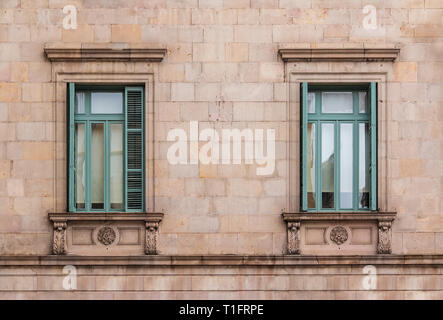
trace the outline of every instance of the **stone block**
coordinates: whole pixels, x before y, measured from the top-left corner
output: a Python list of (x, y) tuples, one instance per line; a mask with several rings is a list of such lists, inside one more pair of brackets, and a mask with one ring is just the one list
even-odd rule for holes
[(237, 62), (243, 62), (248, 61), (249, 57), (249, 47), (247, 43), (227, 43), (225, 47), (226, 52), (225, 55), (226, 61)]
[[(200, 84), (196, 84), (195, 88), (196, 92), (196, 96), (195, 97), (196, 101), (205, 101), (212, 102), (220, 100), (221, 89), (221, 85), (218, 83), (202, 83)], [(207, 112), (207, 107), (206, 110)]]
[(194, 84), (192, 83), (172, 83), (171, 86), (171, 100), (174, 101), (193, 101), (194, 99)]
[(111, 38), (112, 42), (123, 42), (136, 43), (141, 42), (141, 26), (139, 25), (112, 25), (111, 28)]
[(168, 63), (181, 63), (188, 62), (192, 61), (192, 45), (189, 43), (179, 43), (177, 44), (169, 44), (168, 47), (167, 56), (166, 58)]
[[(182, 64), (160, 64), (159, 73), (159, 78), (161, 82), (182, 82), (184, 79), (185, 74), (184, 69), (184, 65)], [(168, 101), (166, 100), (168, 99), (164, 100), (162, 101)], [(163, 88), (166, 89), (170, 89), (168, 88)]]
[(20, 101), (21, 97), (21, 85), (16, 83), (11, 83), (4, 82), (0, 83), (0, 101), (5, 102), (13, 102)]
[(281, 82), (283, 81), (284, 73), (284, 66), (280, 63), (260, 63), (260, 81), (265, 82)]
[(218, 26), (209, 26), (204, 29), (204, 42), (232, 42), (234, 37), (234, 35), (233, 26), (224, 26), (226, 25), (221, 26), (217, 25)]
[(193, 61), (202, 62), (209, 62), (224, 61), (225, 57), (225, 43), (195, 43), (193, 46)]
[(260, 197), (263, 193), (263, 186), (260, 180), (250, 180), (238, 178), (234, 178), (227, 181), (227, 194), (230, 196), (236, 196), (255, 197)]
[(23, 179), (8, 179), (7, 182), (7, 190), (8, 196), (13, 197), (23, 197), (24, 195), (24, 186)]
[(222, 85), (222, 93), (226, 101), (271, 101), (273, 98), (273, 88), (272, 83), (230, 83)]
[(259, 20), (260, 24), (265, 25), (282, 25), (291, 24), (293, 19), (292, 18), (288, 11), (284, 9), (261, 9), (260, 12), (260, 16)]
[(416, 82), (417, 80), (417, 63), (415, 62), (397, 62), (395, 63), (394, 64), (394, 77), (395, 81), (404, 82)]
[(110, 42), (111, 40), (111, 26), (107, 25), (94, 25), (94, 42)]
[(255, 25), (259, 24), (260, 18), (260, 10), (258, 9), (239, 9), (238, 12), (238, 24), (241, 25)]
[(272, 30), (267, 26), (257, 26), (241, 25), (237, 25), (234, 29), (234, 38), (235, 42), (254, 43), (270, 43), (273, 41), (273, 37)]
[(25, 42), (30, 41), (30, 31), (28, 26), (26, 25), (10, 25), (8, 29), (8, 38), (9, 42)]

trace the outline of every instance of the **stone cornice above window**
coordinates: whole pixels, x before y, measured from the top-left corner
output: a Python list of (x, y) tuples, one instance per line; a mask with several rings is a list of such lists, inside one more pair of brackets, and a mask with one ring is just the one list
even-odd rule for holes
[(383, 61), (394, 61), (397, 57), (400, 51), (398, 48), (281, 48), (278, 52), (284, 62), (310, 62), (327, 61), (360, 62)]
[(91, 46), (83, 44), (81, 45), (55, 44), (49, 44), (45, 46), (44, 51), (47, 58), (52, 62), (70, 62), (93, 61), (122, 61), (145, 62), (161, 62), (163, 59), (167, 51), (165, 48), (145, 47), (138, 47), (134, 48), (126, 47), (119, 47), (113, 44), (104, 44), (100, 46), (95, 45)]

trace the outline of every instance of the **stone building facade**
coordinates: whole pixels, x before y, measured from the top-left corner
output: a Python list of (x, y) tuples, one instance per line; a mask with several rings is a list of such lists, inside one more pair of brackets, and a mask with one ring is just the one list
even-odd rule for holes
[[(388, 299), (443, 298), (443, 113), (441, 91), (443, 46), (442, 1), (435, 0), (83, 0), (0, 0), (0, 298), (187, 299)], [(69, 83), (78, 87), (112, 85), (142, 87), (144, 171), (142, 211), (70, 210), (71, 188), (70, 159), (73, 148), (70, 112), (73, 98)], [(304, 210), (304, 118), (304, 83), (310, 86), (374, 85), (374, 160), (378, 166), (372, 167), (374, 208), (357, 212), (350, 210)], [(258, 175), (259, 163), (242, 157), (237, 163), (192, 162), (192, 144), (201, 150), (205, 142), (190, 139), (188, 164), (172, 164), (167, 154), (174, 142), (167, 138), (172, 129), (181, 129), (191, 138), (193, 124), (197, 123), (197, 137), (204, 129), (275, 130), (275, 168), (270, 174)]]

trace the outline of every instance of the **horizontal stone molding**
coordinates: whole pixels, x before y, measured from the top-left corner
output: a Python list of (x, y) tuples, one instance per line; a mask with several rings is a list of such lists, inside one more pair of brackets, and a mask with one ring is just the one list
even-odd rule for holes
[(183, 255), (171, 256), (149, 256), (149, 255), (120, 257), (116, 256), (59, 256), (55, 255), (33, 256), (0, 256), (0, 266), (64, 266), (70, 264), (78, 266), (190, 266), (236, 266), (240, 267), (257, 266), (268, 266), (272, 267), (277, 266), (317, 266), (321, 267), (377, 265), (396, 266), (402, 265), (407, 266), (418, 266), (443, 267), (443, 255), (359, 255), (325, 256), (303, 255), (305, 256), (291, 255), (261, 256), (231, 255), (223, 255), (187, 256)]
[(282, 215), (283, 220), (288, 222), (315, 221), (392, 221), (396, 218), (396, 212), (341, 212), (333, 213), (335, 212), (319, 213), (300, 212), (294, 213), (287, 213), (283, 212)]
[(285, 48), (278, 51), (278, 52), (283, 61), (287, 62), (334, 61), (343, 61), (360, 62), (383, 61), (393, 61), (399, 56), (400, 49), (396, 48), (340, 48)]
[(86, 212), (80, 213), (48, 213), (49, 218), (52, 222), (85, 221), (136, 221), (155, 222), (159, 222), (163, 219), (164, 213), (108, 213)]
[(167, 50), (163, 48), (124, 48), (120, 49), (103, 47), (104, 48), (85, 48), (45, 47), (44, 51), (47, 58), (52, 62), (69, 62), (92, 61), (127, 61), (158, 62), (162, 62)]

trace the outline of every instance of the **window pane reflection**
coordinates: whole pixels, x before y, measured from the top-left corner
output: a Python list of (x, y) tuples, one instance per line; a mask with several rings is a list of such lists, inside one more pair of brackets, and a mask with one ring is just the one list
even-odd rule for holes
[(75, 96), (75, 113), (80, 114), (86, 113), (85, 112), (85, 93), (83, 92), (77, 92)]
[(370, 179), (369, 171), (370, 157), (370, 144), (369, 127), (368, 123), (360, 123), (359, 126), (359, 208), (369, 208), (369, 201)]
[(368, 113), (369, 110), (368, 109), (367, 92), (359, 92), (359, 113)]
[(349, 209), (353, 207), (353, 124), (349, 123), (341, 123), (340, 126), (340, 207), (345, 209)]
[(316, 147), (315, 140), (315, 135), (316, 137), (315, 128), (315, 123), (308, 123), (307, 142), (307, 194), (308, 208), (316, 208), (315, 183), (315, 145)]
[(315, 93), (313, 92), (309, 92), (308, 95), (308, 113), (314, 113), (316, 112), (315, 107)]
[(85, 143), (85, 125), (82, 123), (76, 123), (75, 134), (75, 163), (76, 173), (75, 177), (76, 193), (76, 208), (81, 209), (85, 209)]
[(110, 205), (111, 209), (122, 209), (123, 207), (123, 141), (123, 128), (122, 124), (110, 124), (110, 191)]
[(104, 123), (92, 123), (91, 126), (91, 197), (92, 209), (104, 209)]
[(322, 92), (322, 113), (353, 113), (353, 96), (352, 92)]
[(334, 124), (328, 123), (323, 123), (322, 126), (322, 137), (321, 135), (322, 143), (321, 166), (322, 174), (322, 208), (334, 208)]
[(123, 96), (121, 92), (92, 92), (91, 95), (91, 113), (96, 114), (121, 114), (123, 111)]

